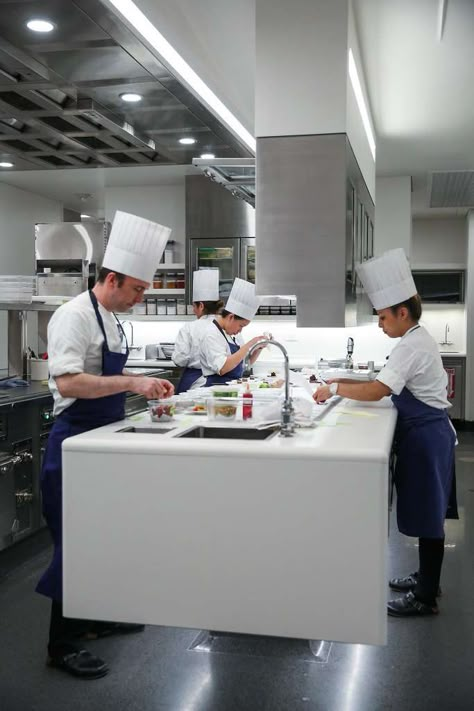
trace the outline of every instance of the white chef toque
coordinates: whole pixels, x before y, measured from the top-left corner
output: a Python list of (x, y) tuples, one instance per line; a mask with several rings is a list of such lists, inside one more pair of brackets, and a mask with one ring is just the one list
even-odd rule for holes
[(251, 320), (255, 315), (260, 305), (261, 299), (255, 295), (255, 285), (239, 278), (235, 278), (225, 309), (230, 312), (247, 320)]
[(171, 229), (143, 218), (120, 211), (116, 211), (102, 266), (108, 269), (146, 282), (151, 283), (169, 237)]
[(217, 301), (219, 298), (219, 270), (211, 268), (209, 269), (203, 269), (193, 272), (193, 302), (210, 301)]
[(386, 252), (381, 256), (369, 260), (361, 264), (356, 268), (359, 277), (375, 310), (381, 310), (400, 303), (409, 299), (417, 293), (417, 289), (411, 273), (409, 263), (403, 249), (398, 248)]

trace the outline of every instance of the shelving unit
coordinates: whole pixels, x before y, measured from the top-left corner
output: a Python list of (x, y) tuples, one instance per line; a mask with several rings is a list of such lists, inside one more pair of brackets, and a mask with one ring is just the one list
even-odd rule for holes
[(185, 296), (185, 289), (179, 289), (175, 288), (173, 289), (149, 289), (144, 292), (145, 297), (148, 296), (155, 296), (159, 297), (160, 296), (164, 297), (177, 296)]
[[(121, 314), (117, 313), (117, 317), (123, 320), (144, 321), (187, 321), (196, 319), (195, 315), (152, 315), (128, 313)], [(278, 315), (268, 316), (255, 316), (252, 322), (257, 321), (274, 321), (278, 322), (293, 321), (296, 319), (296, 315)]]
[(165, 263), (160, 263), (156, 269), (155, 268), (155, 272), (177, 271), (185, 271), (185, 264), (183, 263), (171, 263), (167, 264)]

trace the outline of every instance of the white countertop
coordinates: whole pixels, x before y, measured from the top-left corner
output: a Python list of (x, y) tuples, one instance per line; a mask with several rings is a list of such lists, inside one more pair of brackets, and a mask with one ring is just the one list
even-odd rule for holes
[(125, 368), (127, 369), (132, 367), (135, 368), (149, 368), (153, 367), (168, 368), (176, 368), (181, 367), (176, 365), (173, 361), (169, 359), (157, 360), (147, 359), (149, 360), (139, 360), (129, 359), (126, 364)]
[[(209, 422), (207, 416), (197, 415), (179, 415), (172, 422), (152, 423), (147, 411), (121, 421), (69, 438), (63, 445), (64, 451), (94, 451), (122, 453), (140, 452), (194, 456), (205, 449), (207, 454), (214, 452), (219, 456), (226, 452), (230, 457), (234, 453), (240, 456), (262, 458), (278, 449), (283, 457), (306, 456), (318, 459), (331, 459), (336, 452), (338, 457), (348, 460), (365, 459), (386, 459), (390, 450), (397, 413), (388, 397), (376, 403), (360, 403), (335, 397), (323, 405), (315, 406), (317, 419), (314, 428), (297, 428), (293, 437), (274, 436), (266, 440), (256, 441), (225, 439), (191, 439), (176, 437), (179, 433), (200, 425), (209, 424), (216, 427), (252, 427), (252, 423), (236, 420), (229, 423)], [(167, 431), (163, 434), (136, 433), (120, 431), (132, 426), (153, 428)]]

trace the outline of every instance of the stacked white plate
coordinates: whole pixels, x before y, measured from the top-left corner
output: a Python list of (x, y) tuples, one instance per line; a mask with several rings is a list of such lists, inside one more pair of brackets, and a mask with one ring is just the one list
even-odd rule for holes
[(26, 303), (31, 303), (33, 295), (36, 293), (36, 276), (4, 275), (0, 277), (0, 302), (17, 303), (17, 302)]

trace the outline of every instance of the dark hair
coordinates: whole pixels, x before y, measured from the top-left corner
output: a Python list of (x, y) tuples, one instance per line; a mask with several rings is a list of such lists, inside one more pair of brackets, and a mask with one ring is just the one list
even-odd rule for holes
[(422, 313), (422, 307), (420, 295), (416, 294), (407, 300), (390, 307), (393, 314), (396, 314), (400, 307), (405, 307), (408, 311), (412, 320), (418, 322), (421, 317)]
[(230, 315), (233, 315), (236, 320), (248, 320), (243, 317), (241, 317), (223, 308), (220, 314), (224, 318)]
[(224, 304), (223, 300), (211, 301), (205, 301), (199, 300), (192, 302), (196, 305), (203, 304), (204, 310), (204, 314), (218, 314), (221, 310)]
[(104, 267), (101, 267), (99, 271), (97, 279), (97, 283), (104, 283), (107, 276), (112, 273), (116, 275), (118, 286), (121, 287), (125, 280), (126, 276), (122, 273), (114, 271)]

